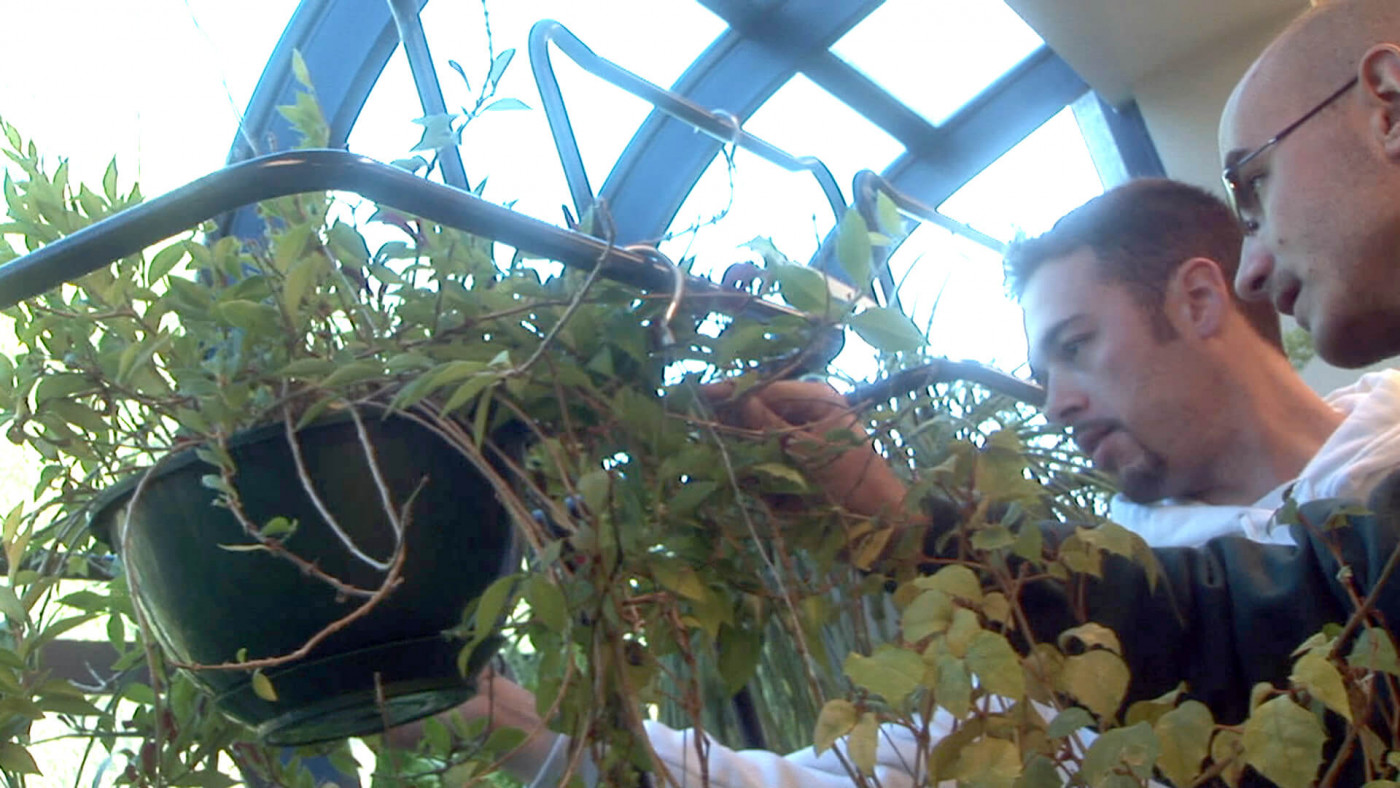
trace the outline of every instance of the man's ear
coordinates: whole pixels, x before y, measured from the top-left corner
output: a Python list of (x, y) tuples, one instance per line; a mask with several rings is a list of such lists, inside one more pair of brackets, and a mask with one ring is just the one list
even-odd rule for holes
[(1230, 285), (1226, 279), (1219, 264), (1209, 258), (1197, 257), (1183, 262), (1169, 281), (1165, 304), (1178, 324), (1178, 329), (1201, 339), (1213, 337), (1219, 334), (1223, 328), (1228, 310), (1232, 308)]
[(1387, 155), (1394, 160), (1400, 161), (1400, 45), (1383, 43), (1374, 46), (1365, 53), (1359, 65), (1360, 88), (1368, 99), (1372, 130)]

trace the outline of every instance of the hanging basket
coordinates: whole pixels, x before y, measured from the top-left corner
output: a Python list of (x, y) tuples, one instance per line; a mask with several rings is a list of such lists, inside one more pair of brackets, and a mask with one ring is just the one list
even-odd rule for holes
[[(496, 650), (492, 642), (474, 649), (465, 676), (456, 663), (463, 642), (443, 633), (461, 625), (464, 607), (496, 579), (515, 570), (520, 556), (514, 527), (488, 482), (459, 451), (426, 427), (406, 417), (368, 414), (361, 418), (395, 508), (412, 500), (401, 583), (369, 612), (328, 637), (303, 658), (263, 671), (277, 696), (274, 702), (254, 692), (251, 671), (194, 669), (189, 672), (227, 715), (254, 728), (265, 742), (282, 745), (305, 744), (370, 733), (453, 707), (471, 696), (473, 677)], [(218, 470), (187, 451), (163, 461), (131, 505), (138, 478), (118, 486), (101, 499), (91, 520), (95, 532), (117, 548), (134, 593), (159, 644), (180, 664), (207, 665), (288, 655), (364, 602), (363, 598), (340, 596), (325, 580), (306, 575), (291, 562), (263, 550), (238, 549), (256, 543), (201, 478)], [(304, 488), (282, 424), (241, 432), (228, 443), (237, 471), (235, 483), (249, 520), (261, 526), (278, 516), (298, 522), (285, 547), (331, 576), (365, 590), (379, 588), (386, 575), (353, 555), (323, 518)], [(394, 554), (395, 537), (354, 421), (344, 414), (309, 425), (297, 433), (305, 468), (322, 503), (362, 553), (385, 562)], [(130, 505), (129, 535), (121, 529)]]

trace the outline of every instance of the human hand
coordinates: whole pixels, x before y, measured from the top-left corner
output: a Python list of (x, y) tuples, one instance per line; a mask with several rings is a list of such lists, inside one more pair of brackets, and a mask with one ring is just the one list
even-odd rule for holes
[(702, 391), (724, 420), (742, 428), (778, 434), (787, 452), (801, 465), (809, 477), (839, 505), (854, 514), (869, 517), (881, 514), (902, 516), (907, 488), (876, 450), (844, 397), (825, 383), (782, 379), (737, 395), (735, 382), (725, 381), (706, 386)]

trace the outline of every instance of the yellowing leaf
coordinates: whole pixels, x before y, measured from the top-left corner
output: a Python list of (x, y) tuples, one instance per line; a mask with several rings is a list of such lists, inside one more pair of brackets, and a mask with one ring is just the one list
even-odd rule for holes
[(1283, 788), (1306, 788), (1312, 785), (1322, 760), (1322, 750), (1326, 735), (1316, 716), (1296, 704), (1287, 696), (1280, 696), (1259, 705), (1245, 722), (1242, 736), (1247, 763), (1265, 777)]
[(905, 641), (917, 642), (931, 635), (946, 631), (953, 618), (954, 606), (949, 596), (941, 590), (927, 590), (914, 599), (902, 613), (901, 626)]
[(919, 588), (940, 590), (953, 597), (964, 599), (976, 605), (981, 604), (983, 597), (981, 583), (971, 569), (961, 565), (949, 565), (931, 575), (916, 579), (913, 584)]
[(1311, 651), (1302, 656), (1295, 664), (1290, 680), (1302, 688), (1307, 690), (1310, 695), (1350, 722), (1352, 717), (1346, 690), (1339, 672), (1323, 653)]
[(982, 686), (992, 693), (1019, 701), (1025, 696), (1025, 675), (1018, 656), (1003, 635), (984, 630), (977, 633), (967, 649), (966, 665), (979, 679)]
[(850, 276), (852, 284), (863, 291), (872, 279), (872, 247), (867, 223), (855, 207), (848, 209), (842, 217), (837, 229), (836, 250), (838, 260), (843, 270)]
[(848, 751), (853, 762), (862, 773), (868, 775), (873, 775), (876, 762), (878, 739), (878, 724), (873, 714), (865, 712), (848, 737)]
[(1101, 647), (1120, 655), (1122, 651), (1119, 639), (1112, 630), (1099, 624), (1092, 622), (1066, 630), (1059, 636), (1058, 642), (1062, 650), (1069, 650), (1069, 645), (1074, 641), (1079, 641), (1087, 648)]
[(1005, 786), (1009, 788), (1021, 772), (1021, 762), (1019, 749), (1013, 742), (990, 737), (984, 737), (963, 747), (953, 768), (952, 776), (958, 779), (960, 785), (977, 786)]
[(777, 463), (764, 463), (752, 467), (753, 471), (788, 482), (800, 490), (807, 490), (807, 483), (800, 471), (790, 466)]
[(1150, 777), (1159, 752), (1159, 745), (1152, 728), (1144, 722), (1128, 728), (1117, 728), (1104, 732), (1094, 741), (1085, 754), (1081, 767), (1081, 773), (1089, 785), (1100, 785), (1103, 778), (1125, 767), (1141, 781)]
[(260, 698), (269, 702), (276, 702), (278, 697), (273, 684), (261, 670), (256, 670), (252, 675), (251, 682), (254, 693)]
[(1061, 689), (1072, 695), (1102, 719), (1112, 718), (1119, 706), (1126, 691), (1130, 677), (1127, 667), (1117, 655), (1105, 650), (1095, 650), (1066, 658), (1059, 678)]
[(961, 659), (967, 655), (967, 649), (975, 636), (981, 629), (977, 615), (969, 609), (960, 607), (955, 609), (952, 622), (944, 637), (948, 649), (955, 656)]
[(815, 752), (819, 755), (833, 745), (836, 740), (850, 732), (855, 726), (857, 719), (857, 710), (851, 702), (843, 699), (836, 699), (826, 703), (819, 714), (813, 737)]
[(0, 743), (0, 769), (23, 774), (42, 774), (34, 759), (27, 749), (15, 742)]
[(1202, 763), (1208, 754), (1211, 737), (1214, 730), (1214, 720), (1208, 708), (1198, 701), (1190, 700), (1162, 715), (1156, 722), (1154, 726), (1161, 748), (1158, 766), (1174, 785), (1190, 785), (1201, 770)]
[(1348, 665), (1389, 673), (1393, 675), (1400, 675), (1400, 662), (1397, 658), (1395, 646), (1389, 634), (1384, 630), (1373, 628), (1366, 628), (1358, 636), (1348, 657)]
[(921, 684), (925, 668), (922, 658), (917, 653), (893, 647), (879, 649), (871, 658), (853, 653), (848, 656), (843, 666), (844, 673), (857, 685), (883, 697), (892, 705), (899, 705)]

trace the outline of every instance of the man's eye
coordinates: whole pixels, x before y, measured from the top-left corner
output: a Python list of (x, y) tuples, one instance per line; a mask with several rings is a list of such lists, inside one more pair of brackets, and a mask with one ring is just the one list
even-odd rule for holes
[(1087, 340), (1087, 337), (1077, 337), (1064, 343), (1061, 348), (1061, 356), (1066, 360), (1072, 361), (1077, 357)]

